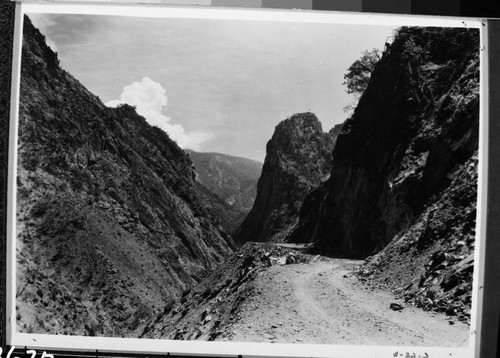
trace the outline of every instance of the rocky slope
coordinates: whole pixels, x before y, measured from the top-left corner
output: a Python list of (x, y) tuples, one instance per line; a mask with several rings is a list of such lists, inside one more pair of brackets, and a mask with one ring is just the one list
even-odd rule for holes
[(262, 163), (252, 160), (246, 158), (231, 156), (219, 153), (201, 153), (190, 150), (186, 150), (193, 162), (196, 175), (196, 180), (199, 185), (199, 189), (202, 194), (203, 201), (229, 234), (233, 234), (240, 225), (246, 215), (252, 207), (255, 199), (256, 193), (257, 182), (260, 176), (262, 168)]
[(256, 277), (268, 268), (274, 265), (286, 265), (310, 261), (311, 257), (293, 249), (271, 246), (264, 246), (254, 243), (247, 243), (224, 262), (191, 291), (187, 291), (176, 304), (165, 306), (164, 311), (144, 327), (141, 334), (143, 338), (194, 340), (216, 340), (230, 335), (232, 326), (237, 320), (241, 305), (256, 294), (254, 283)]
[(301, 209), (300, 219), (291, 236), (291, 240), (308, 240), (316, 243), (316, 250), (332, 256), (364, 258), (385, 249), (372, 259), (362, 274), (405, 293), (407, 298), (422, 306), (435, 307), (453, 313), (452, 302), (459, 301), (467, 307), (470, 302), (470, 292), (476, 211), (479, 121), (479, 31), (467, 29), (403, 28), (375, 68), (369, 84), (351, 118), (346, 121), (333, 152), (334, 164), (329, 180), (308, 195)]
[(257, 196), (253, 207), (235, 235), (235, 240), (241, 243), (252, 241), (282, 241), (296, 222), (299, 210), (305, 195), (327, 178), (331, 168), (332, 159), (331, 152), (335, 142), (336, 130), (333, 130), (329, 133), (324, 133), (320, 122), (313, 113), (301, 113), (294, 115), (278, 124), (272, 137), (267, 144), (265, 161), (257, 187)]
[(379, 253), (368, 259), (366, 264), (358, 273), (360, 277), (371, 285), (390, 289), (407, 302), (423, 309), (443, 312), (464, 322), (470, 322), (472, 294), (472, 278), (474, 267), (477, 167), (478, 157), (474, 156), (465, 163), (457, 172), (450, 186), (438, 197), (433, 198), (421, 215), (416, 219), (414, 224), (393, 239), (391, 243)]
[(125, 105), (115, 109), (108, 108), (68, 73), (60, 68), (57, 56), (44, 42), (44, 36), (26, 19), (23, 46), (19, 138), (17, 237), (17, 323), (19, 332), (117, 336), (134, 336), (134, 329), (172, 302), (233, 251), (233, 241), (213, 222), (196, 193), (191, 159), (162, 131), (150, 125), (129, 106)]

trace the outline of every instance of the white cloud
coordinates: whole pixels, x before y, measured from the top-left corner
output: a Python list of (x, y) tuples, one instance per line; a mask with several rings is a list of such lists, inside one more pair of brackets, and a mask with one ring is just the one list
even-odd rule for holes
[(115, 107), (124, 103), (135, 106), (137, 113), (143, 116), (149, 124), (156, 126), (163, 130), (182, 148), (199, 149), (199, 145), (212, 137), (212, 135), (202, 132), (188, 132), (179, 124), (171, 124), (171, 118), (162, 114), (162, 108), (167, 105), (167, 99), (166, 91), (161, 84), (154, 81), (145, 76), (140, 82), (133, 82), (131, 85), (125, 86), (119, 100), (111, 100), (105, 104), (109, 107)]

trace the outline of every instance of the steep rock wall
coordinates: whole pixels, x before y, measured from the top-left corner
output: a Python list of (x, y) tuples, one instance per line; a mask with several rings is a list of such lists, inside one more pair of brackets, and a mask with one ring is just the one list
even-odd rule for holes
[(282, 241), (296, 222), (299, 209), (306, 194), (322, 181), (326, 179), (331, 168), (331, 153), (335, 140), (335, 130), (330, 133), (324, 133), (317, 117), (312, 113), (302, 113), (294, 115), (278, 124), (272, 137), (267, 144), (265, 162), (257, 186), (257, 196), (252, 209), (235, 235), (236, 240), (241, 243), (249, 241)]
[(363, 258), (382, 249), (399, 233), (413, 224), (435, 195), (439, 195), (449, 186), (457, 172), (477, 150), (479, 118), (479, 89), (478, 30), (469, 29), (402, 28), (392, 45), (385, 52), (374, 70), (369, 84), (351, 118), (346, 121), (333, 152), (334, 163), (329, 180), (307, 196), (301, 210), (299, 222), (290, 236), (290, 240), (314, 242), (318, 252), (334, 256)]
[(197, 195), (191, 159), (162, 130), (151, 126), (128, 105), (113, 109), (107, 107), (68, 73), (60, 68), (57, 55), (45, 44), (44, 37), (26, 18), (23, 44), (19, 136), (17, 239), (18, 249), (17, 315), (19, 332), (117, 336), (134, 336), (134, 329), (177, 298), (233, 251), (233, 243), (220, 226), (214, 224)]

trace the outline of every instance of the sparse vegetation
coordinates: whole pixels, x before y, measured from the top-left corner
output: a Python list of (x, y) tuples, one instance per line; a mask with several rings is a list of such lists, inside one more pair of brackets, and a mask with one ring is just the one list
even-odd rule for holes
[(363, 52), (361, 57), (355, 61), (351, 65), (347, 70), (347, 72), (344, 76), (344, 82), (342, 83), (346, 88), (346, 92), (350, 94), (354, 94), (359, 97), (364, 91), (368, 85), (372, 73), (381, 56), (381, 50), (374, 48), (371, 51), (367, 50)]

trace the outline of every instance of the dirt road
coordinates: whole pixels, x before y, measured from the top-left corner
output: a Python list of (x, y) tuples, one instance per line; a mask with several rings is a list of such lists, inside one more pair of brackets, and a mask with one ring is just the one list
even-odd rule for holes
[(362, 263), (358, 261), (322, 258), (307, 264), (276, 265), (260, 273), (255, 282), (256, 295), (247, 299), (242, 305), (237, 318), (230, 328), (230, 334), (222, 339), (226, 340), (248, 342), (260, 342), (344, 344), (442, 346), (465, 347), (468, 341), (468, 326), (460, 322), (450, 323), (449, 317), (408, 306), (401, 311), (394, 311), (389, 308), (391, 303), (398, 302), (391, 293), (369, 288), (350, 274), (352, 268)]

